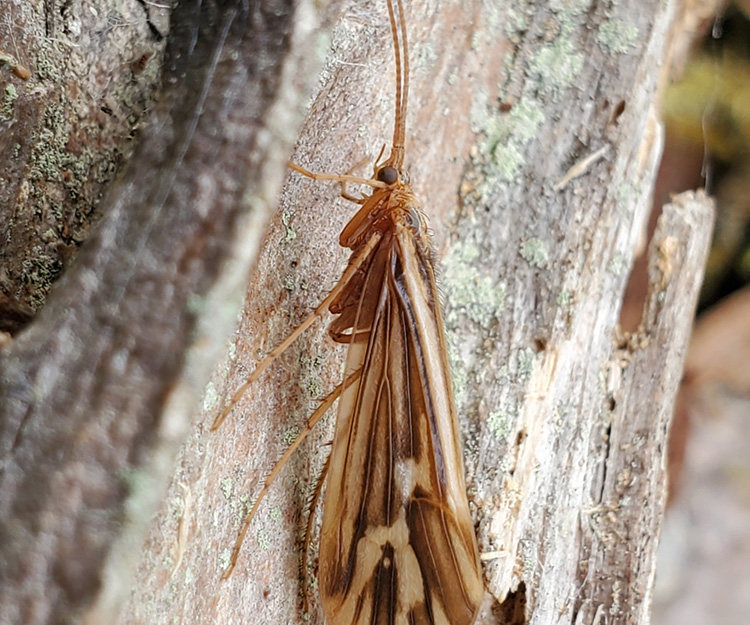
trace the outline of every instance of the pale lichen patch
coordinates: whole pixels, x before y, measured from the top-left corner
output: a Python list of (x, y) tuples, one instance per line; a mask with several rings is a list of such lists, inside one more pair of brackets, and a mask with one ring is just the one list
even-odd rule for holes
[(636, 26), (619, 19), (609, 19), (602, 24), (597, 34), (597, 42), (608, 52), (614, 54), (624, 54), (634, 49), (640, 32)]
[(5, 87), (2, 102), (0, 105), (0, 119), (9, 120), (13, 117), (14, 103), (18, 96), (17, 90), (13, 84), (7, 84)]
[(203, 412), (209, 412), (218, 406), (220, 397), (217, 391), (214, 383), (211, 380), (205, 387), (203, 398)]
[(475, 133), (483, 135), (484, 139), (478, 143), (476, 155), (488, 164), (483, 178), (475, 187), (481, 198), (486, 196), (499, 185), (508, 185), (516, 182), (525, 164), (526, 146), (534, 140), (545, 121), (544, 112), (539, 102), (531, 97), (524, 97), (517, 102), (506, 112), (499, 112), (486, 94), (481, 93), (475, 98), (470, 115), (471, 128)]
[(520, 381), (525, 381), (529, 379), (533, 371), (537, 357), (533, 350), (529, 348), (522, 348), (517, 353), (517, 374)]
[(268, 550), (271, 546), (271, 541), (267, 531), (262, 528), (257, 531), (256, 535), (256, 539), (259, 547), (263, 550)]
[(501, 410), (497, 410), (492, 412), (488, 415), (487, 422), (489, 428), (493, 435), (499, 439), (506, 439), (510, 433), (513, 424), (516, 420), (514, 418), (510, 418), (508, 414)]
[(233, 491), (233, 483), (231, 478), (227, 477), (228, 478), (223, 478), (220, 482), (220, 488), (223, 495), (225, 499), (229, 500), (231, 498)]
[(285, 227), (284, 242), (288, 243), (295, 239), (297, 235), (295, 230), (291, 225), (291, 213), (286, 210), (282, 212), (281, 218), (282, 224)]
[(527, 98), (516, 103), (506, 115), (498, 115), (487, 118), (481, 130), (486, 136), (485, 141), (480, 146), (480, 151), (493, 157), (493, 160), (499, 164), (506, 154), (497, 154), (497, 151), (511, 146), (517, 149), (533, 140), (545, 120), (543, 110), (538, 102)]
[(283, 434), (282, 438), (286, 446), (291, 445), (296, 439), (299, 435), (301, 430), (299, 426), (293, 426), (286, 429)]
[(449, 332), (447, 334), (447, 348), (453, 387), (454, 397), (457, 407), (461, 408), (464, 404), (468, 395), (469, 383), (468, 373), (464, 362), (459, 352), (456, 335)]
[(558, 307), (566, 309), (569, 308), (573, 301), (573, 297), (571, 292), (566, 289), (561, 290), (556, 299), (556, 303)]
[(549, 260), (549, 252), (543, 240), (536, 238), (531, 238), (522, 242), (520, 252), (521, 257), (534, 267), (541, 269), (547, 268)]
[(608, 272), (613, 276), (618, 277), (623, 275), (629, 269), (629, 259), (621, 252), (616, 252), (612, 257), (608, 265)]
[(584, 54), (578, 50), (574, 41), (566, 36), (560, 36), (554, 42), (539, 49), (529, 63), (527, 74), (538, 84), (538, 88), (541, 93), (556, 96), (562, 91), (571, 85), (582, 70), (584, 62)]
[(225, 570), (230, 567), (232, 558), (230, 548), (224, 548), (219, 555), (220, 570)]
[(487, 328), (501, 312), (505, 303), (506, 289), (504, 284), (495, 282), (489, 275), (483, 275), (476, 266), (476, 261), (480, 255), (480, 249), (472, 242), (455, 244), (444, 263), (445, 270), (443, 286), (448, 296), (449, 305), (446, 312), (446, 321), (449, 326), (458, 325), (460, 317), (465, 315), (480, 327)]

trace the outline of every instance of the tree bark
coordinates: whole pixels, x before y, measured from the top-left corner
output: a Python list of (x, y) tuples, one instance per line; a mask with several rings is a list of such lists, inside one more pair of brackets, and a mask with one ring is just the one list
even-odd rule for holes
[[(116, 577), (124, 554), (138, 558), (136, 581), (117, 622), (303, 623), (299, 561), (307, 507), (325, 457), (334, 419), (329, 415), (275, 481), (246, 539), (237, 567), (229, 581), (220, 581), (242, 517), (280, 455), (324, 394), (340, 381), (342, 354), (319, 323), (284, 353), (245, 395), (220, 430), (211, 433), (210, 423), (261, 358), (311, 311), (340, 276), (347, 256), (335, 241), (352, 210), (334, 184), (317, 183), (289, 173), (250, 282), (238, 330), (206, 386), (207, 372), (235, 309), (226, 303), (251, 254), (226, 268), (244, 238), (251, 249), (263, 226), (249, 208), (276, 204), (274, 183), (286, 172), (283, 153), (290, 134), (272, 123), (268, 104), (282, 91), (278, 73), (315, 56), (310, 39), (288, 44), (294, 21), (262, 3), (267, 22), (223, 23), (234, 3), (203, 4), (206, 14), (173, 20), (168, 87), (128, 172), (110, 195), (108, 214), (31, 328), (2, 350), (4, 472), (0, 485), (3, 525), (3, 606), (18, 597), (70, 613), (93, 600), (87, 622), (113, 622), (125, 581)], [(616, 331), (625, 282), (647, 218), (660, 141), (653, 106), (675, 7), (663, 2), (544, 6), (420, 2), (406, 6), (412, 68), (405, 158), (415, 190), (431, 218), (439, 256), (470, 494), (491, 596), (481, 622), (647, 623), (655, 553), (664, 501), (664, 457), (667, 433), (711, 226), (710, 203), (700, 196), (685, 197), (666, 209), (651, 247), (651, 284), (640, 333), (625, 340)], [(384, 2), (345, 3), (311, 108), (291, 160), (314, 171), (344, 172), (366, 157), (365, 175), (393, 128), (392, 48)], [(142, 529), (158, 499), (162, 501), (141, 549)], [(310, 589), (312, 622), (323, 622), (313, 585)], [(166, 496), (158, 484), (171, 469)], [(172, 454), (188, 433), (174, 467)], [(205, 388), (201, 410), (195, 397)]]
[[(113, 622), (119, 604), (130, 589), (132, 569), (147, 524), (160, 500), (178, 448), (184, 441), (209, 370), (236, 320), (240, 291), (276, 197), (291, 140), (312, 65), (302, 55), (313, 46), (308, 38), (310, 7), (281, 1), (255, 5), (228, 0), (179, 5), (173, 16), (164, 68), (165, 86), (127, 170), (111, 187), (100, 224), (31, 325), (3, 348), (0, 358), (0, 447), (3, 460), (0, 478), (0, 621), (10, 623)], [(48, 17), (73, 11), (72, 21), (82, 21), (93, 6), (51, 3), (46, 9)], [(28, 85), (44, 80), (38, 56)], [(68, 42), (75, 48), (76, 34), (89, 38), (90, 31), (69, 31)], [(32, 201), (21, 208), (34, 212)], [(70, 140), (61, 149), (72, 150)]]
[[(144, 120), (158, 97), (169, 13), (163, 8), (119, 0), (94, 0), (83, 7), (80, 2), (9, 0), (3, 3), (3, 26), (0, 30), (0, 53), (4, 53), (6, 64), (1, 66), (4, 94), (0, 119), (0, 237), (0, 331), (16, 332), (42, 306), (51, 287), (101, 217), (101, 198), (125, 163), (132, 158), (135, 142)], [(10, 71), (13, 65), (25, 68), (26, 81)]]

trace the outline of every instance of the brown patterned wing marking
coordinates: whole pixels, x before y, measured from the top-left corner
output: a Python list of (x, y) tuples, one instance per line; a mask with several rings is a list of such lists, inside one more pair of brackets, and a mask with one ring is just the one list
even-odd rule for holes
[[(362, 282), (360, 299), (352, 329), (357, 340), (351, 342), (347, 359), (347, 371), (363, 368), (362, 378), (342, 393), (330, 465), (320, 545), (320, 578), (322, 603), (329, 625), (472, 625), (484, 590), (476, 543), (466, 497), (462, 461), (436, 289), (427, 250), (408, 228), (397, 225), (373, 251), (370, 268)], [(361, 327), (369, 329), (369, 337), (360, 332)]]

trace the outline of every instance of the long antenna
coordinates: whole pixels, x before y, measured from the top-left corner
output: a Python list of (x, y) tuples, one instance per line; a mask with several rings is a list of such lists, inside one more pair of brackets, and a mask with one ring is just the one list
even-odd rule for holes
[(398, 169), (402, 166), (404, 153), (406, 113), (409, 79), (409, 70), (408, 47), (405, 20), (403, 9), (402, 0), (396, 0), (398, 11), (398, 22), (394, 11), (393, 0), (388, 0), (387, 4), (394, 47), (396, 79), (395, 115), (392, 151), (388, 162)]

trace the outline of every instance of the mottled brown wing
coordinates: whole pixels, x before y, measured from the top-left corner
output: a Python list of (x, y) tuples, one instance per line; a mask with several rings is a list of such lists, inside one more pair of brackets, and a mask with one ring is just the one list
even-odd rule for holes
[(472, 625), (483, 594), (483, 585), (475, 535), (466, 497), (464, 475), (437, 291), (427, 246), (408, 227), (398, 226), (384, 235), (364, 266), (359, 299), (351, 326), (353, 337), (347, 358), (347, 374), (362, 368), (361, 379), (342, 393), (328, 475), (320, 544), (320, 593), (328, 625)]

